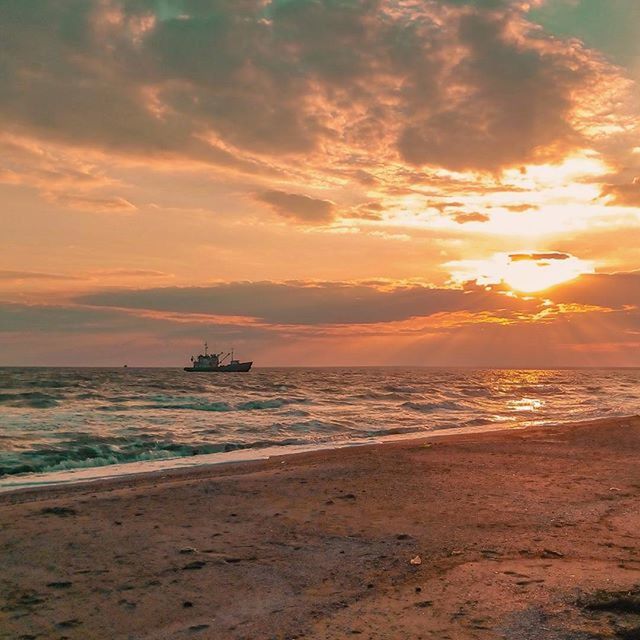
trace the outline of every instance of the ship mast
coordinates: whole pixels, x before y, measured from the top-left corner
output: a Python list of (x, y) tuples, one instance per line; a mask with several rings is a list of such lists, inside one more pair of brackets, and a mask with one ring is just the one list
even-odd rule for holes
[(205, 356), (208, 356), (208, 344), (205, 340), (204, 348), (205, 346), (204, 354), (205, 352)]

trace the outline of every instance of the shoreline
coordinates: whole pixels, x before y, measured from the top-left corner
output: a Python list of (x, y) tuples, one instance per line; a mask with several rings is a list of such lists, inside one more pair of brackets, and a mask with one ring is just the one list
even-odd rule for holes
[[(559, 425), (401, 440), (381, 444), (301, 453), (260, 460), (120, 477), (113, 480), (23, 490), (0, 494), (0, 638), (177, 640), (259, 640), (293, 638), (340, 640), (354, 635), (372, 640), (393, 640), (402, 637), (430, 640), (575, 640), (621, 638), (624, 630), (640, 629), (640, 465), (640, 416)], [(619, 590), (630, 603), (621, 611)]]
[(513, 422), (496, 423), (470, 427), (457, 427), (427, 431), (420, 431), (367, 438), (305, 445), (283, 445), (258, 448), (247, 447), (224, 452), (113, 464), (34, 473), (9, 475), (0, 478), (0, 495), (24, 491), (35, 491), (52, 487), (71, 486), (80, 484), (124, 480), (134, 476), (150, 474), (163, 474), (188, 470), (199, 470), (220, 465), (231, 465), (260, 462), (276, 457), (289, 456), (347, 448), (376, 446), (399, 442), (430, 440), (456, 436), (552, 427), (566, 427), (603, 421), (633, 419), (633, 415), (626, 415), (578, 421), (539, 423), (532, 424)]

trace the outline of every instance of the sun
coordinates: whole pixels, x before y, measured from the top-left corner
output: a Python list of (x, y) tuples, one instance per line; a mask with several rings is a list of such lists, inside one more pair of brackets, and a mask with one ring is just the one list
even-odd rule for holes
[(488, 258), (479, 260), (465, 260), (448, 263), (451, 268), (452, 280), (459, 283), (474, 281), (480, 286), (503, 285), (516, 292), (527, 293), (535, 293), (574, 279), (583, 274), (593, 273), (594, 269), (591, 263), (564, 252), (531, 250), (511, 253), (497, 253)]
[(505, 265), (501, 280), (513, 290), (525, 293), (531, 293), (541, 291), (551, 287), (574, 279), (588, 271), (583, 262), (572, 256), (565, 254), (532, 254), (513, 254)]

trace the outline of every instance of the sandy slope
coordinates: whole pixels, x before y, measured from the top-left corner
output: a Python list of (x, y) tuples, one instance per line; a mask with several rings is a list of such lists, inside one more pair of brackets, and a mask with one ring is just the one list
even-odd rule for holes
[[(640, 582), (640, 417), (561, 427), (397, 443), (292, 456), (256, 463), (222, 466), (73, 487), (0, 495), (0, 638), (196, 638), (431, 638), (436, 639), (499, 638), (560, 640), (639, 636), (623, 635), (640, 624), (640, 606), (611, 604), (589, 612), (577, 602), (597, 589), (630, 589)], [(414, 567), (409, 561), (418, 554), (422, 562)]]

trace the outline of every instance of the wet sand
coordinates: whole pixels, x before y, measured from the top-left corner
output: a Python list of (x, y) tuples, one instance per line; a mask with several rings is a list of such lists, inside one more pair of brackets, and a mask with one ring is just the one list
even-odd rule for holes
[(0, 638), (137, 639), (406, 638), (441, 639), (594, 640), (598, 638), (640, 638), (640, 463), (640, 417), (573, 425), (467, 435), (307, 453), (255, 462), (158, 473), (82, 485), (23, 491), (0, 496)]

